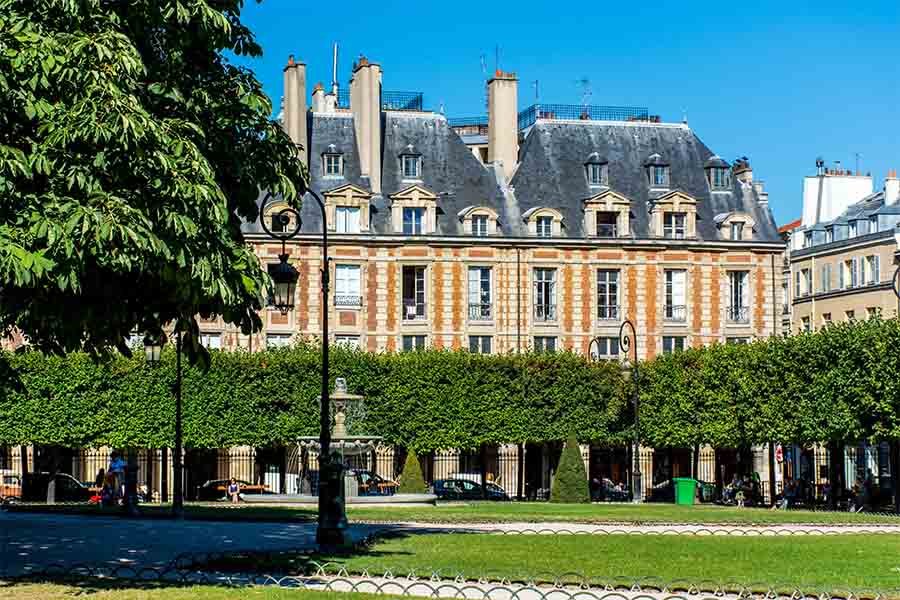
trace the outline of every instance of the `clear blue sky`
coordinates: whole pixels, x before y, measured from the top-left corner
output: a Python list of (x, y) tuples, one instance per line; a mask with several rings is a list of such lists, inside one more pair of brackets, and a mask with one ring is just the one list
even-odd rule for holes
[(287, 0), (248, 1), (243, 17), (264, 49), (264, 57), (249, 62), (276, 105), (282, 95), (282, 68), (291, 52), (308, 64), (309, 93), (315, 82), (331, 83), (331, 42), (340, 43), (339, 81), (346, 86), (353, 60), (361, 54), (382, 65), (384, 90), (423, 91), (427, 105), (436, 109), (443, 103), (448, 117), (484, 115), (482, 54), (492, 72), (496, 45), (500, 47), (500, 68), (518, 73), (520, 108), (534, 103), (533, 80), (539, 80), (541, 102), (580, 104), (582, 92), (576, 81), (587, 77), (591, 83), (593, 104), (645, 106), (668, 121), (680, 121), (686, 110), (690, 126), (712, 150), (729, 160), (745, 155), (751, 159), (755, 178), (765, 180), (776, 219), (780, 225), (800, 216), (801, 177), (813, 173), (817, 155), (854, 169), (856, 153), (862, 153), (862, 171), (872, 171), (878, 190), (889, 167), (900, 169), (900, 0), (869, 0), (802, 2), (798, 0), (734, 2), (613, 2), (453, 1), (299, 2)]

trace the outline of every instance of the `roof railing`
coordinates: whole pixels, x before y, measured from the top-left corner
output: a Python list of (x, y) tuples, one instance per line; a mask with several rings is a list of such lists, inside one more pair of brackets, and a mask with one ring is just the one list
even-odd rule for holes
[[(414, 111), (419, 112), (424, 111), (424, 96), (422, 92), (383, 91), (381, 95), (381, 109), (387, 111)], [(337, 108), (344, 109), (349, 109), (351, 106), (349, 88), (340, 88), (338, 91), (337, 104)]]
[(656, 123), (660, 122), (660, 117), (649, 114), (649, 110), (645, 107), (551, 104), (541, 104), (532, 105), (518, 113), (518, 125), (519, 131), (528, 128), (538, 120), (574, 120), (651, 122)]

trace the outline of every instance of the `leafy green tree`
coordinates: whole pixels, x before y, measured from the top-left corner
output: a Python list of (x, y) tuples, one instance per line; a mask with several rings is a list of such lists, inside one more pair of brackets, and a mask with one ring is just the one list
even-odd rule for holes
[(403, 470), (398, 479), (399, 487), (398, 492), (406, 494), (422, 494), (427, 493), (428, 489), (422, 473), (418, 458), (414, 452), (408, 452)]
[(550, 503), (590, 503), (589, 484), (587, 478), (583, 461), (577, 440), (574, 435), (570, 435), (563, 449), (557, 470), (551, 485)]
[[(271, 118), (272, 106), (252, 72), (229, 62), (225, 53), (252, 57), (262, 54), (251, 32), (239, 21), (243, 0), (133, 0), (125, 3), (93, 0), (0, 0), (0, 161), (0, 329), (18, 328), (39, 348), (56, 352), (83, 349), (93, 353), (118, 345), (134, 330), (154, 332), (171, 322), (196, 335), (195, 316), (220, 315), (246, 332), (262, 327), (258, 314), (269, 279), (240, 233), (241, 220), (256, 218), (259, 189), (268, 189), (296, 205), (303, 190), (304, 172), (290, 139)], [(188, 335), (188, 350), (198, 351), (196, 336)]]

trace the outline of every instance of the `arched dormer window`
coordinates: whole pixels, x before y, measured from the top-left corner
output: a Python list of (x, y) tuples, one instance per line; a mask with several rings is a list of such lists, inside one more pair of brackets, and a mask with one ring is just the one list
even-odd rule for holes
[(729, 191), (731, 187), (730, 165), (724, 160), (718, 156), (714, 155), (707, 160), (704, 165), (707, 181), (711, 191)]
[(753, 231), (756, 225), (755, 221), (751, 215), (745, 212), (739, 211), (718, 214), (713, 218), (719, 230), (720, 236), (724, 239), (736, 241), (749, 241), (753, 239)]
[(421, 181), (422, 177), (422, 156), (412, 144), (408, 144), (399, 155), (401, 178), (405, 181)]
[(266, 205), (263, 211), (263, 217), (266, 221), (266, 224), (273, 233), (280, 233), (292, 231), (296, 228), (295, 214), (291, 211), (286, 211), (289, 207), (287, 203), (280, 199), (275, 199)]
[(330, 144), (322, 155), (322, 172), (324, 177), (329, 178), (338, 178), (343, 177), (344, 167), (343, 152), (334, 144)]
[(523, 220), (527, 223), (529, 234), (534, 236), (547, 238), (560, 236), (562, 232), (563, 216), (558, 210), (547, 207), (537, 207), (526, 211), (523, 215)]
[(608, 160), (596, 152), (594, 152), (589, 155), (585, 164), (585, 173), (589, 186), (596, 187), (608, 186)]
[(660, 154), (654, 153), (645, 161), (644, 166), (646, 171), (649, 188), (662, 189), (670, 189), (670, 166), (668, 162), (664, 160)]
[(496, 211), (489, 207), (481, 206), (470, 206), (461, 210), (457, 215), (463, 226), (463, 230), (467, 234), (479, 237), (483, 237), (495, 235), (498, 231), (499, 227), (498, 215)]

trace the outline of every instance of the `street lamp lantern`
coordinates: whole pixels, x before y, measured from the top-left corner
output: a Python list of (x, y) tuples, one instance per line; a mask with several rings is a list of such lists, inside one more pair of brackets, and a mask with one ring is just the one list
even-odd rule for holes
[(286, 314), (294, 308), (295, 302), (294, 302), (296, 287), (299, 275), (298, 271), (289, 263), (287, 254), (280, 254), (280, 263), (273, 268), (269, 272), (274, 284), (274, 289), (273, 304), (282, 314)]
[(144, 339), (144, 350), (147, 363), (154, 365), (158, 364), (160, 362), (162, 349), (165, 343), (165, 335), (152, 336), (148, 334)]

